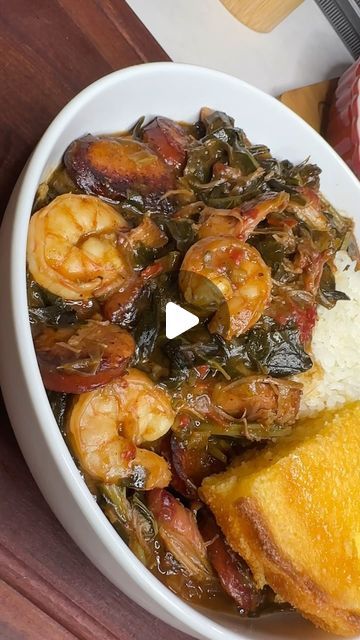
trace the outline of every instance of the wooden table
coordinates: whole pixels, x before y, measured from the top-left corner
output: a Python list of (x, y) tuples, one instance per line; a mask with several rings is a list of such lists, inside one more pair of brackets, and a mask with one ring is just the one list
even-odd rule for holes
[[(49, 509), (36, 486), (19, 451), (4, 408), (1, 403), (0, 416), (0, 640), (122, 640), (135, 639), (178, 640), (185, 637), (146, 613), (117, 590), (95, 569), (71, 540)], [(0, 0), (0, 211), (3, 212), (17, 177), (32, 149), (54, 116), (78, 91), (101, 76), (119, 68), (148, 61), (168, 60), (167, 56), (123, 0)]]

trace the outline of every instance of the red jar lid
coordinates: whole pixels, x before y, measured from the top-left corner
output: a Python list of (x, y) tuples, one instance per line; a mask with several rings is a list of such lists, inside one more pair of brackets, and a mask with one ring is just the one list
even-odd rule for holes
[(360, 58), (341, 76), (338, 84), (330, 111), (326, 138), (331, 145), (345, 161), (360, 179)]

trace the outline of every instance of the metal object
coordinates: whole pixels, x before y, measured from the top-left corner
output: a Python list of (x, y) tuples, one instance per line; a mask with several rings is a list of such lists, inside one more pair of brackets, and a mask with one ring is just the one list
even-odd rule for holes
[(340, 37), (351, 54), (356, 60), (360, 55), (360, 0), (315, 0), (317, 4)]

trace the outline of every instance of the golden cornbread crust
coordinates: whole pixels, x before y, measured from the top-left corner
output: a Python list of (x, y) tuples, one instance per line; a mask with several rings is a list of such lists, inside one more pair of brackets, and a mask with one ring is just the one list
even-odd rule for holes
[(256, 567), (261, 564), (266, 582), (285, 601), (290, 602), (317, 626), (336, 634), (344, 636), (350, 636), (360, 632), (360, 616), (349, 611), (335, 607), (326, 593), (307, 576), (299, 572), (274, 543), (271, 534), (262, 517), (255, 500), (251, 498), (243, 498), (238, 501), (237, 508), (239, 516), (244, 521), (243, 534), (243, 540), (229, 540), (232, 547), (242, 555), (252, 569), (256, 578)]
[(201, 483), (200, 496), (210, 508), (230, 545), (247, 561), (259, 589), (268, 583), (281, 599), (294, 605), (299, 612), (324, 630), (343, 636), (360, 634), (360, 503), (358, 498), (360, 486), (360, 401), (332, 412), (328, 412), (300, 422), (289, 435), (261, 450), (254, 450), (242, 461), (220, 474), (208, 477)]

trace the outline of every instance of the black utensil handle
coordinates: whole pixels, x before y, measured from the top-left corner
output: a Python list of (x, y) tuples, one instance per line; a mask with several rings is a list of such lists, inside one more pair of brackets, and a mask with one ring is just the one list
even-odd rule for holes
[(315, 0), (317, 4), (340, 37), (351, 54), (356, 60), (360, 55), (360, 0)]

